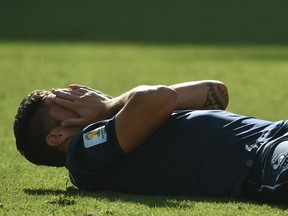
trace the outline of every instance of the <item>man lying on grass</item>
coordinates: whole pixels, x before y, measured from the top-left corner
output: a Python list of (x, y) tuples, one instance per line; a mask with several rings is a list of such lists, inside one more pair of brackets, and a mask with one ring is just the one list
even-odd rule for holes
[(196, 81), (166, 86), (162, 85), (154, 86), (139, 86), (115, 98), (90, 88), (78, 85), (70, 85), (69, 88), (55, 89), (51, 91), (34, 91), (23, 100), (16, 115), (14, 126), (17, 148), (30, 162), (40, 165), (57, 166), (65, 166), (69, 171), (72, 183), (81, 189), (113, 191), (125, 193), (156, 195), (181, 195), (192, 196), (196, 195), (246, 197), (267, 200), (286, 200), (288, 193), (287, 175), (288, 161), (288, 126), (286, 121), (272, 122), (224, 111), (228, 104), (228, 91), (226, 85), (219, 81)]

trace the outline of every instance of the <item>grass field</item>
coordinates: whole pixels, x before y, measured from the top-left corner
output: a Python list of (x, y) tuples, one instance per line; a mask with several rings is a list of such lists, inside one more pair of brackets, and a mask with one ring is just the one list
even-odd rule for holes
[(0, 215), (120, 215), (256, 215), (287, 215), (287, 206), (281, 205), (264, 204), (228, 198), (182, 197), (163, 197), (135, 196), (104, 192), (84, 192), (73, 188), (67, 177), (67, 171), (63, 168), (50, 168), (34, 166), (25, 161), (16, 151), (12, 128), (14, 116), (18, 105), (24, 96), (34, 89), (48, 89), (66, 86), (70, 83), (80, 83), (96, 88), (115, 96), (138, 84), (171, 84), (190, 80), (209, 79), (218, 79), (224, 81), (230, 88), (230, 104), (227, 110), (272, 120), (276, 120), (288, 118), (287, 110), (288, 106), (287, 74), (288, 68), (288, 46), (267, 46), (183, 45), (161, 45), (80, 43), (34, 42), (1, 42), (0, 47), (0, 69), (1, 73), (0, 90), (0, 120), (1, 124), (0, 131), (1, 142), (0, 151)]

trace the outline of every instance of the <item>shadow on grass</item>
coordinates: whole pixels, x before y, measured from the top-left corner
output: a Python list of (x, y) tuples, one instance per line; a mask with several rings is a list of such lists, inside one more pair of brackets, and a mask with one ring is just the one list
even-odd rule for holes
[[(157, 196), (137, 195), (125, 194), (121, 193), (109, 192), (98, 192), (86, 191), (80, 190), (74, 187), (69, 187), (65, 190), (57, 189), (23, 189), (26, 194), (38, 196), (46, 195), (50, 195), (54, 196), (58, 200), (62, 201), (65, 196), (69, 202), (71, 197), (88, 197), (100, 199), (110, 202), (123, 202), (139, 204), (154, 208), (157, 207), (164, 207), (184, 209), (194, 207), (195, 202), (223, 204), (228, 203), (239, 203), (239, 209), (241, 204), (245, 203), (249, 204), (262, 205), (267, 205), (272, 208), (275, 208), (283, 210), (287, 210), (288, 204), (282, 203), (272, 203), (260, 202), (253, 200), (223, 197), (214, 197), (192, 196), (191, 197), (185, 196)], [(49, 203), (55, 204), (54, 201)]]

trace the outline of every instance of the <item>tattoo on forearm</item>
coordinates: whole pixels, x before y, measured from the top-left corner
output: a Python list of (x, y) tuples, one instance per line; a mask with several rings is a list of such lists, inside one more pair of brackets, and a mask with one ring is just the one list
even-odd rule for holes
[[(216, 93), (214, 88), (213, 87), (213, 83), (209, 83), (207, 84), (208, 88), (207, 97), (205, 102), (203, 106), (202, 105), (202, 109), (225, 109), (225, 107), (224, 107)], [(218, 87), (218, 89), (222, 97), (226, 100), (228, 100), (228, 95), (226, 95), (224, 91), (217, 85)]]
[(219, 86), (221, 85), (217, 85), (219, 91), (223, 99), (228, 103), (229, 98), (228, 93), (228, 92), (224, 90)]

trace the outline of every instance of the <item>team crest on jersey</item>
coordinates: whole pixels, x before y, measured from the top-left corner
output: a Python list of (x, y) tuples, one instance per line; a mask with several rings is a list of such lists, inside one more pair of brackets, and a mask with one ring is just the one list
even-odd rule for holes
[(84, 146), (87, 148), (89, 148), (93, 146), (101, 144), (107, 141), (107, 134), (104, 126), (101, 127), (97, 128), (88, 132), (83, 134)]

